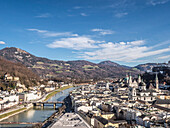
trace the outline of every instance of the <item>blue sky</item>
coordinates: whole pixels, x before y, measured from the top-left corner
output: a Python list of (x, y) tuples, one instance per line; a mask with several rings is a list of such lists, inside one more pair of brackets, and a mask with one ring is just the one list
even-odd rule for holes
[(9, 47), (17, 47), (27, 51), (37, 56), (58, 60), (86, 60), (97, 63), (106, 60), (110, 60), (122, 64), (133, 66), (141, 63), (154, 62), (167, 62), (170, 58), (170, 0), (0, 0), (1, 11), (0, 12), (0, 48)]

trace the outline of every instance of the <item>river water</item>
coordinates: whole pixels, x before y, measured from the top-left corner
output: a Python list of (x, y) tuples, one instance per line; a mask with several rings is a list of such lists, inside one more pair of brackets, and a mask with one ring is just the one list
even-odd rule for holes
[[(18, 114), (8, 118), (8, 119), (3, 120), (2, 122), (42, 122), (54, 113), (57, 110), (54, 110), (53, 106), (44, 106), (44, 109), (39, 107), (34, 108), (30, 109), (29, 110)], [(64, 90), (63, 91), (56, 94), (47, 101), (63, 101), (64, 99), (65, 98), (70, 94), (68, 93), (77, 87), (74, 87)], [(0, 125), (0, 128), (4, 128), (4, 127), (6, 128), (11, 127), (15, 128), (22, 127), (31, 126), (29, 125)], [(57, 106), (56, 107), (57, 109)]]

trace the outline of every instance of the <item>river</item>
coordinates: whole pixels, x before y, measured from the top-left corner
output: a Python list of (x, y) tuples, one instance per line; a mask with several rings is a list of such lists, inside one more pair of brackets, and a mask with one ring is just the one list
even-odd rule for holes
[[(53, 106), (45, 106), (44, 109), (43, 109), (39, 107), (33, 108), (26, 111), (13, 116), (8, 118), (8, 119), (3, 120), (2, 122), (42, 122), (54, 113), (57, 110), (54, 110)], [(65, 98), (70, 94), (68, 93), (77, 87), (74, 87), (64, 90), (63, 91), (56, 94), (47, 101), (63, 101), (64, 99)], [(4, 128), (4, 127), (6, 128), (11, 127), (15, 128), (29, 126), (31, 125), (0, 125), (0, 128)]]

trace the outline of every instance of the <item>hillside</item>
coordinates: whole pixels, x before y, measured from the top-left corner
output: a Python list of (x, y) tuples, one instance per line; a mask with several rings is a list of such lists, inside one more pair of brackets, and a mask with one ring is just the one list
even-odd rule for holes
[(155, 63), (151, 63), (141, 64), (134, 67), (138, 69), (141, 71), (146, 72), (147, 70), (151, 70), (156, 67), (168, 67), (168, 64), (169, 63), (170, 65), (170, 61), (168, 63)]
[(10, 74), (10, 75), (14, 77), (15, 76), (19, 77), (22, 84), (25, 84), (27, 86), (32, 86), (37, 85), (37, 81), (38, 83), (40, 79), (39, 79), (38, 75), (37, 75), (34, 73), (29, 69), (23, 65), (19, 63), (15, 63), (4, 59), (5, 58), (0, 57), (0, 75), (2, 79), (3, 76), (6, 72)]
[(110, 62), (107, 61), (97, 64), (87, 61), (82, 60), (74, 61), (62, 61), (52, 60), (45, 58), (37, 57), (25, 51), (18, 48), (12, 47), (10, 48), (5, 48), (1, 50), (0, 51), (0, 56), (2, 56), (8, 60), (15, 62), (18, 62), (23, 64), (31, 69), (36, 73), (43, 78), (51, 77), (65, 79), (75, 79), (78, 81), (82, 80), (95, 79), (101, 79), (109, 77), (121, 77), (127, 75), (125, 74), (130, 72), (133, 74), (137, 74), (137, 72), (131, 69), (120, 65), (110, 61)]
[(121, 65), (117, 63), (110, 61), (103, 61), (98, 64), (100, 65), (105, 65), (117, 67), (121, 67), (129, 69), (131, 69), (133, 68), (125, 65)]
[(114, 66), (120, 66), (120, 65), (114, 62), (110, 61), (103, 61), (99, 63), (99, 65), (103, 65)]
[(155, 63), (147, 63), (145, 64), (141, 64), (134, 67), (138, 69), (139, 69), (139, 70), (144, 72), (148, 70), (150, 70), (157, 64)]

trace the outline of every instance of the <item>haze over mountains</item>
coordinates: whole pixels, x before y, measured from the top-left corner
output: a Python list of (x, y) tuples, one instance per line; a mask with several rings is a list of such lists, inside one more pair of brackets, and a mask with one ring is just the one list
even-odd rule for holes
[(43, 78), (52, 77), (64, 79), (75, 79), (80, 81), (81, 80), (97, 79), (101, 79), (111, 77), (122, 77), (126, 75), (127, 73), (131, 73), (133, 75), (140, 73), (141, 72), (137, 69), (142, 69), (142, 65), (137, 66), (134, 68), (126, 66), (120, 65), (116, 63), (109, 61), (105, 61), (98, 63), (98, 64), (83, 60), (69, 61), (65, 61), (51, 60), (46, 58), (38, 57), (35, 56), (25, 51), (18, 48), (12, 47), (8, 48), (8, 47), (1, 50), (0, 51), (0, 56), (1, 56), (6, 59), (13, 62), (18, 63), (18, 62), (23, 64), (34, 72), (38, 74), (39, 76)]

